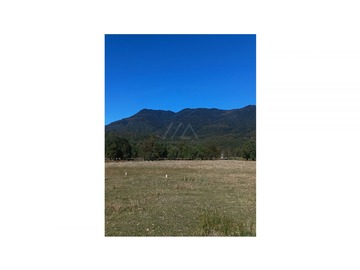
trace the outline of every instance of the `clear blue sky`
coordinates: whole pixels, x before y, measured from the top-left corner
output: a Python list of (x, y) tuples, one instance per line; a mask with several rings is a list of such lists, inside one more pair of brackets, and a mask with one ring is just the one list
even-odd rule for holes
[(133, 115), (144, 108), (151, 109), (159, 109), (177, 112), (185, 108), (208, 108), (233, 109), (256, 104), (256, 35), (105, 35), (105, 124)]

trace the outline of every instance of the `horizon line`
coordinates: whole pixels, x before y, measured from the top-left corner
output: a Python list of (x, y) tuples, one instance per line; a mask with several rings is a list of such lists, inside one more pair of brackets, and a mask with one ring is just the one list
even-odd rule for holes
[(251, 106), (255, 106), (256, 108), (256, 104), (250, 104), (240, 108), (226, 109), (221, 109), (213, 107), (214, 108), (199, 108), (201, 107), (193, 108), (185, 108), (180, 110), (176, 112), (172, 111), (173, 110), (159, 109), (154, 109), (144, 108), (140, 110), (134, 114), (130, 116), (122, 118), (122, 119), (117, 120), (110, 122), (107, 124), (105, 122), (105, 125), (107, 125), (129, 118), (137, 114), (142, 111), (146, 110), (153, 111), (162, 111), (167, 112), (178, 113), (184, 110), (191, 109), (189, 110), (204, 109), (210, 110), (213, 109), (225, 111), (237, 110), (245, 108)]

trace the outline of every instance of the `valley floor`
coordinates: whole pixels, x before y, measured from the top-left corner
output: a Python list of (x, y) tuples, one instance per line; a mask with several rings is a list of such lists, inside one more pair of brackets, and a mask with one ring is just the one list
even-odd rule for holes
[(105, 236), (112, 236), (256, 236), (256, 161), (221, 160), (171, 161), (166, 161), (116, 162), (105, 163)]

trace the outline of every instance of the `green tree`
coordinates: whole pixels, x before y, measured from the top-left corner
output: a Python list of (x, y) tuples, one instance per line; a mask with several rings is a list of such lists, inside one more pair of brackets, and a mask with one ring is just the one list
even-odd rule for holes
[(155, 145), (153, 150), (154, 156), (157, 156), (157, 158), (161, 158), (162, 159), (167, 158), (168, 154), (168, 152), (167, 145), (162, 141), (156, 141)]
[(204, 146), (200, 144), (199, 143), (196, 147), (197, 152), (196, 153), (196, 158), (200, 158), (202, 160), (206, 158), (206, 152)]
[(130, 158), (132, 154), (131, 151), (131, 146), (129, 142), (125, 139), (118, 136), (114, 134), (109, 133), (105, 135), (105, 157), (111, 159), (116, 159), (118, 158), (123, 159)]
[(139, 145), (138, 146), (138, 156), (143, 158), (147, 160), (152, 160), (162, 158), (166, 158), (168, 154), (168, 150), (166, 145), (164, 142), (160, 141), (157, 137), (153, 136), (149, 136), (149, 137), (141, 141)]
[(205, 146), (205, 157), (206, 159), (210, 159), (219, 158), (220, 156), (220, 152), (214, 144), (209, 144)]
[(168, 151), (168, 158), (170, 159), (174, 159), (178, 158), (179, 150), (177, 146), (171, 145), (170, 144)]
[(256, 160), (256, 142), (253, 140), (249, 140), (244, 143), (241, 149), (241, 156), (247, 160), (251, 159), (252, 160)]

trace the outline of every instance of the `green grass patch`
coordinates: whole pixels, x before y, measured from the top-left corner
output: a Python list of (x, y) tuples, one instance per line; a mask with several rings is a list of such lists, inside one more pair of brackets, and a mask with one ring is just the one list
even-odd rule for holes
[(254, 223), (250, 224), (250, 226), (244, 223), (237, 223), (234, 219), (229, 217), (223, 213), (216, 210), (211, 211), (205, 210), (200, 219), (201, 233), (202, 236), (254, 236), (257, 234), (254, 230)]

